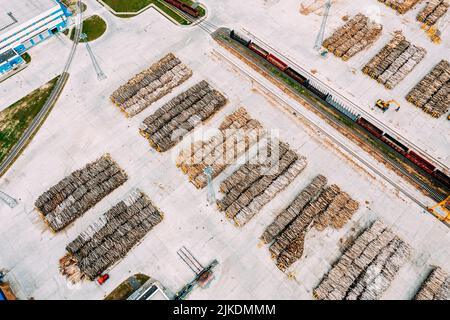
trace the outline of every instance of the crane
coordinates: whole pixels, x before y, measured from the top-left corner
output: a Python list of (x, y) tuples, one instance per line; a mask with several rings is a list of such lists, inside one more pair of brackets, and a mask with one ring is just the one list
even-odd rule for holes
[(322, 49), (322, 45), (324, 38), (325, 30), (329, 14), (332, 3), (331, 0), (328, 0), (325, 5), (324, 9), (324, 13), (322, 23), (318, 34), (316, 40), (314, 48), (316, 51), (320, 51), (321, 47)]
[(434, 215), (439, 219), (443, 221), (448, 222), (450, 223), (450, 196), (448, 196), (445, 200), (428, 209), (428, 211)]
[(99, 64), (89, 44), (87, 39), (87, 35), (84, 33), (82, 33), (80, 37), (80, 39), (84, 41), (89, 54), (91, 59), (94, 66), (95, 72), (96, 70), (98, 80), (101, 81), (106, 79), (107, 77), (104, 73)]
[(7, 194), (1, 191), (0, 192), (0, 200), (1, 200), (6, 204), (12, 209), (13, 208), (18, 204), (17, 200), (13, 198)]
[(384, 112), (388, 110), (390, 108), (390, 104), (393, 103), (397, 105), (397, 107), (396, 111), (398, 111), (400, 108), (400, 104), (396, 101), (395, 100), (383, 101), (382, 99), (378, 99), (376, 102), (375, 106), (379, 108)]

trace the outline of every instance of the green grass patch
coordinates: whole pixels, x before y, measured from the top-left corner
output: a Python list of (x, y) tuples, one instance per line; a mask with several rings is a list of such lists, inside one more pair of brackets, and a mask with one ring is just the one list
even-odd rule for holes
[[(164, 1), (160, 0), (103, 0), (103, 2), (116, 12), (118, 13), (117, 16), (122, 18), (133, 17), (129, 15), (121, 15), (120, 13), (136, 13), (142, 10), (148, 8), (152, 4), (176, 21), (178, 23), (182, 25), (188, 25), (192, 23), (182, 16), (172, 8), (169, 4)], [(199, 6), (198, 9), (201, 18), (206, 14), (206, 10), (203, 7)], [(192, 6), (194, 2), (190, 0), (179, 0), (185, 3)]]
[(2, 162), (13, 147), (24, 133), (44, 105), (52, 91), (59, 77), (58, 76), (5, 109), (0, 112), (0, 162)]
[(130, 278), (134, 278), (139, 284), (141, 287), (148, 279), (149, 281), (150, 277), (146, 275), (142, 274), (137, 274), (133, 276), (124, 281), (111, 292), (104, 300), (126, 300), (136, 289), (133, 288), (129, 281)]
[[(94, 15), (90, 17), (83, 21), (82, 32), (88, 37), (85, 39), (80, 40), (80, 42), (88, 42), (93, 41), (99, 38), (105, 33), (107, 29), (107, 25), (105, 21), (99, 16), (98, 15)], [(71, 32), (70, 37), (71, 40), (74, 40), (75, 34), (75, 32)]]

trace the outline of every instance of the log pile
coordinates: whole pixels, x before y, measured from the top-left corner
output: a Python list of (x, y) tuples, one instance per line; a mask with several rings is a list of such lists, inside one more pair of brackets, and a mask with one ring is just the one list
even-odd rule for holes
[(295, 152), (286, 144), (275, 139), (268, 139), (267, 144), (262, 148), (258, 150), (258, 156), (249, 160), (241, 166), (231, 175), (221, 183), (220, 190), (224, 196), (216, 202), (220, 211), (225, 213), (226, 217), (234, 221), (234, 224), (238, 227), (245, 225), (269, 202), (280, 192), (286, 188), (304, 169), (307, 164), (306, 158), (300, 156)]
[(381, 2), (397, 11), (398, 13), (403, 14), (410, 10), (413, 7), (421, 0), (379, 0), (377, 1)]
[(126, 255), (138, 242), (142, 240), (151, 229), (162, 221), (163, 215), (160, 211), (145, 194), (138, 190), (125, 200), (120, 202), (105, 213), (84, 232), (67, 245), (66, 249), (68, 253), (64, 257), (60, 259), (60, 272), (72, 282), (75, 283), (85, 278), (93, 280), (100, 275), (107, 269), (126, 256)]
[(385, 86), (388, 89), (392, 89), (406, 77), (422, 60), (426, 54), (426, 50), (420, 47), (414, 45), (407, 41), (401, 32), (396, 32), (392, 40), (373, 58), (363, 67), (362, 71)]
[(427, 113), (436, 118), (438, 118), (445, 114), (449, 110), (450, 102), (450, 65), (448, 61), (442, 60), (434, 67), (432, 71), (428, 74), (410, 91), (406, 97), (407, 100)]
[(312, 226), (319, 230), (323, 230), (329, 226), (338, 229), (344, 226), (358, 209), (360, 205), (355, 200), (351, 199), (349, 195), (341, 190), (337, 185), (326, 186), (327, 182), (326, 177), (319, 175), (301, 192), (297, 196), (291, 204), (275, 218), (273, 222), (268, 226), (261, 237), (263, 242), (270, 245), (269, 250), (279, 269), (284, 271), (302, 257), (305, 237), (308, 230)]
[(421, 288), (414, 298), (417, 300), (450, 300), (450, 275), (441, 268), (437, 266), (431, 273), (423, 284)]
[(314, 291), (314, 295), (317, 299), (324, 300), (378, 300), (389, 287), (402, 265), (406, 262), (409, 257), (411, 249), (409, 245), (402, 240), (396, 235), (380, 221), (377, 221), (354, 241), (352, 245), (332, 268)]
[(264, 132), (261, 124), (257, 121), (251, 118), (244, 108), (239, 108), (237, 111), (226, 117), (219, 127), (219, 132), (207, 141), (197, 141), (193, 143), (187, 148), (181, 151), (176, 161), (176, 165), (188, 176), (190, 181), (198, 188), (204, 188), (207, 184), (207, 177), (204, 171), (206, 167), (211, 167), (212, 171), (212, 178), (216, 177), (229, 165), (233, 163), (263, 136)]
[(148, 139), (150, 145), (159, 152), (163, 152), (168, 150), (178, 143), (182, 139), (184, 135), (191, 131), (197, 124), (208, 119), (221, 108), (225, 105), (227, 100), (221, 93), (214, 89), (205, 81), (200, 82), (174, 98), (144, 120), (140, 130), (141, 134)]
[(357, 14), (355, 17), (347, 21), (343, 26), (338, 29), (328, 38), (324, 40), (323, 45), (326, 48), (336, 56), (342, 58), (345, 62), (361, 51), (373, 44), (380, 36), (382, 32), (382, 25), (369, 20), (369, 18), (362, 14)]
[(417, 16), (417, 20), (429, 26), (433, 26), (437, 21), (447, 13), (450, 4), (448, 0), (431, 0), (427, 2), (425, 7), (421, 10)]
[(108, 154), (74, 172), (65, 178), (38, 197), (34, 204), (49, 227), (55, 232), (60, 231), (77, 218), (83, 214), (106, 196), (125, 182), (128, 178), (126, 174)]
[(136, 75), (125, 84), (119, 87), (110, 97), (111, 101), (117, 105), (128, 117), (132, 117), (142, 111), (153, 103), (172, 91), (172, 89), (184, 82), (192, 76), (192, 71), (171, 53), (167, 55), (147, 69)]

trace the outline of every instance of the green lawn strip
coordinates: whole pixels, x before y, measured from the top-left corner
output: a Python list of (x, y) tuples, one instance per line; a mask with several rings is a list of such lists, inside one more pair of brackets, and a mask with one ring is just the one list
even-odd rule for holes
[(0, 112), (0, 140), (1, 144), (0, 151), (0, 162), (2, 162), (13, 147), (24, 133), (31, 123), (32, 121), (42, 108), (50, 95), (59, 77), (58, 76), (47, 83)]
[(135, 291), (130, 284), (129, 281), (130, 278), (135, 278), (139, 283), (142, 286), (150, 277), (146, 275), (142, 274), (137, 274), (133, 276), (124, 281), (111, 292), (104, 300), (125, 300)]
[[(88, 18), (83, 21), (82, 32), (86, 34), (88, 39), (84, 40), (80, 40), (80, 42), (88, 42), (93, 41), (99, 38), (106, 32), (107, 26), (106, 22), (99, 16), (95, 15)], [(70, 32), (70, 39), (74, 41), (75, 33), (75, 32)]]

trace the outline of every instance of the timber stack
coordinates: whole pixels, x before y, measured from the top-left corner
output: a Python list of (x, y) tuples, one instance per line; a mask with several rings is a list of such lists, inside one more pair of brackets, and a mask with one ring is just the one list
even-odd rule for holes
[(403, 14), (407, 12), (414, 7), (417, 3), (421, 1), (422, 0), (379, 0), (377, 1), (381, 2), (397, 11), (398, 13)]
[(421, 288), (414, 298), (417, 300), (450, 300), (450, 275), (440, 267), (435, 267), (423, 284)]
[(429, 26), (433, 26), (437, 21), (447, 13), (450, 4), (448, 0), (432, 0), (427, 2), (426, 6), (421, 10), (417, 16), (417, 21), (424, 23)]

